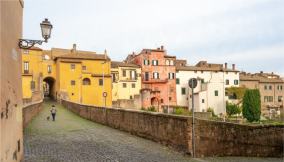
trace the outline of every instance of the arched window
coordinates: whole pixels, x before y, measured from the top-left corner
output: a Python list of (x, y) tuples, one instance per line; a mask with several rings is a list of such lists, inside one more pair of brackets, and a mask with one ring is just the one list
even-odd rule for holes
[(83, 85), (90, 85), (91, 83), (90, 79), (88, 78), (84, 78), (83, 81)]

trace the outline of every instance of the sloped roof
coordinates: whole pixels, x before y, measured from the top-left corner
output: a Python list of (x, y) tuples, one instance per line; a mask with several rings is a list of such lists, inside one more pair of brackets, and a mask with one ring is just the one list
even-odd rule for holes
[(243, 81), (258, 81), (262, 83), (284, 83), (284, 79), (283, 81), (281, 78), (267, 78), (267, 77), (254, 74), (245, 74), (241, 73), (240, 76), (240, 80)]
[(141, 67), (135, 64), (128, 63), (116, 61), (112, 61), (111, 64), (111, 68), (124, 67), (133, 67), (138, 68)]
[(97, 60), (106, 60), (104, 59), (110, 60), (110, 59), (107, 55), (103, 54), (97, 54), (96, 52), (88, 51), (76, 50), (70, 49), (52, 48), (51, 51), (52, 55), (55, 60), (58, 58), (71, 59), (80, 59)]

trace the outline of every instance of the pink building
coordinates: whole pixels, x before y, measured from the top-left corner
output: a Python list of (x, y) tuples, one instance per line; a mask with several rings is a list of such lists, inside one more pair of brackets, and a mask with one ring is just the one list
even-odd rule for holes
[(165, 111), (169, 108), (176, 106), (176, 68), (175, 64), (176, 60), (175, 56), (166, 55), (168, 54), (162, 45), (160, 48), (154, 49), (144, 49), (138, 54), (131, 54), (127, 57), (126, 62), (133, 63), (139, 65), (141, 68), (142, 87), (141, 91), (142, 101), (142, 107), (147, 108), (151, 106), (155, 106), (158, 111)]

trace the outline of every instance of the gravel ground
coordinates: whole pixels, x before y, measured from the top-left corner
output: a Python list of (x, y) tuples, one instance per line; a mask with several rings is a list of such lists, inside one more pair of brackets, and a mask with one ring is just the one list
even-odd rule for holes
[[(122, 162), (126, 161), (135, 162), (197, 162), (238, 162), (242, 161), (247, 162), (252, 162), (256, 161), (263, 162), (283, 162), (283, 159), (271, 158), (251, 158), (233, 157), (211, 158), (202, 158), (194, 159), (173, 150), (169, 148), (149, 140), (134, 136), (127, 133), (98, 124), (81, 118), (53, 102), (46, 102), (44, 105), (44, 109), (27, 127), (24, 131), (25, 162), (108, 162)], [(46, 120), (46, 118), (49, 114), (49, 110), (52, 104), (56, 104), (57, 110), (57, 118), (55, 122)]]

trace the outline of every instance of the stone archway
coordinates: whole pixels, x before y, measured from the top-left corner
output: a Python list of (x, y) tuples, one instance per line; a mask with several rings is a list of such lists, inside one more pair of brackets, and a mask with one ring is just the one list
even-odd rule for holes
[(52, 77), (47, 77), (43, 79), (43, 89), (44, 97), (48, 97), (52, 99), (56, 99), (55, 88), (55, 79)]
[(151, 105), (155, 107), (158, 112), (159, 110), (159, 99), (156, 97), (152, 97), (151, 100)]

